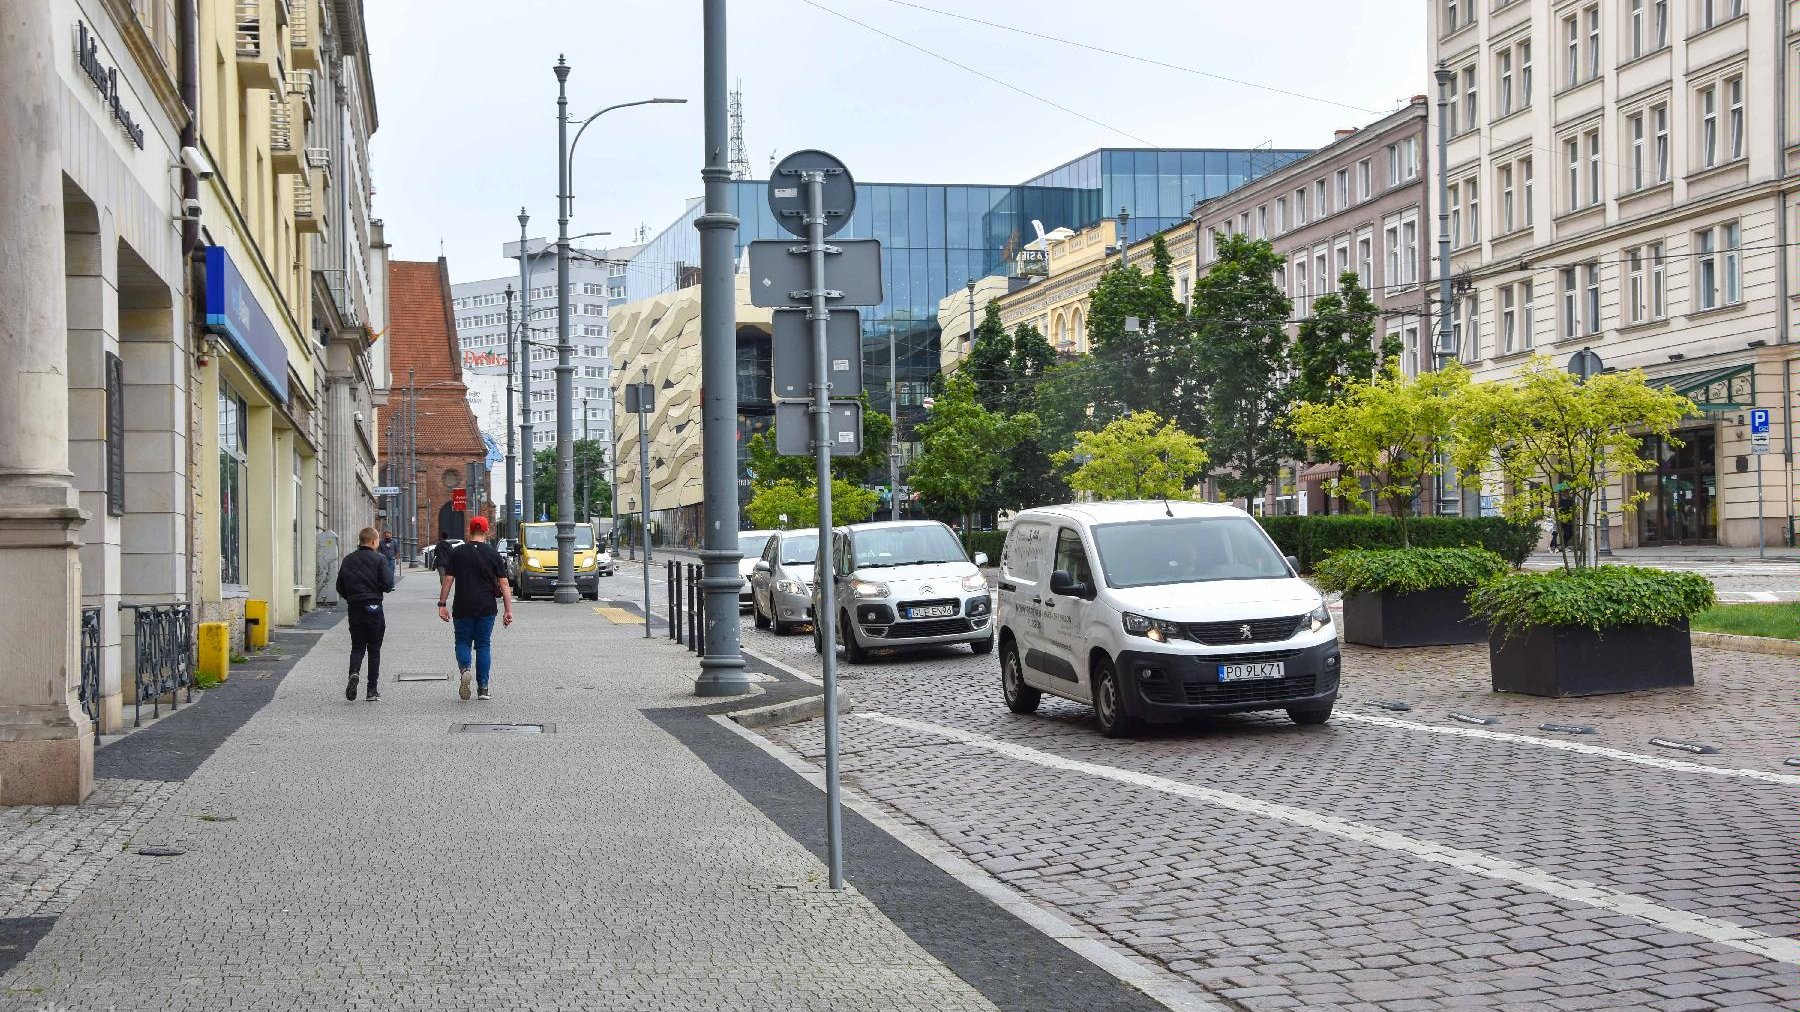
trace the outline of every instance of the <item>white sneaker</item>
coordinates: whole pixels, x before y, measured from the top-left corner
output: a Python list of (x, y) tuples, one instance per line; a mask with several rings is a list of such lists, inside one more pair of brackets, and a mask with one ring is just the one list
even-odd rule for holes
[(469, 700), (471, 696), (472, 672), (468, 669), (461, 669), (460, 676), (460, 680), (458, 693), (461, 700)]

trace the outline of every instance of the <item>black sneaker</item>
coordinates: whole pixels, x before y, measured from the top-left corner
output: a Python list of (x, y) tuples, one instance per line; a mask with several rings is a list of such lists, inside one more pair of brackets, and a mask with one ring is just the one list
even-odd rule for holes
[(381, 696), (378, 690), (372, 683), (365, 694), (365, 701), (372, 702), (381, 700)]
[(490, 700), (491, 698), (488, 686), (483, 685), (478, 688), (477, 696), (478, 700)]
[(357, 697), (357, 693), (359, 684), (359, 675), (356, 673), (350, 673), (348, 677), (348, 681), (346, 689), (346, 697), (347, 701), (355, 701)]

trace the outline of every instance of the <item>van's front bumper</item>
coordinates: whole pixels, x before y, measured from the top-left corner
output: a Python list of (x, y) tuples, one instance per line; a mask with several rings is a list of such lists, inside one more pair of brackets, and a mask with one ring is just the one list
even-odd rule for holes
[[(1240, 654), (1184, 654), (1130, 651), (1121, 653), (1116, 663), (1128, 713), (1150, 721), (1173, 721), (1199, 714), (1321, 707), (1336, 701), (1341, 677), (1340, 647), (1335, 638), (1309, 647), (1247, 651)], [(1279, 660), (1286, 666), (1284, 678), (1220, 682), (1218, 665)]]

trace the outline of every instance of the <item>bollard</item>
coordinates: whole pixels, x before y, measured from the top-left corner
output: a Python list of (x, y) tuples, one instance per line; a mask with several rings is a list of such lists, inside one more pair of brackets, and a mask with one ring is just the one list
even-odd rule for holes
[(205, 622), (197, 625), (198, 661), (198, 673), (224, 682), (228, 679), (230, 663), (230, 638), (228, 624), (221, 622)]
[(697, 653), (701, 652), (699, 631), (700, 627), (700, 617), (698, 610), (700, 603), (700, 576), (698, 566), (689, 565), (689, 641), (690, 649)]
[(668, 619), (667, 630), (668, 637), (672, 640), (676, 639), (676, 618), (678, 611), (676, 604), (676, 584), (673, 560), (665, 566), (666, 585), (665, 589), (667, 599), (665, 613)]
[(245, 601), (246, 645), (251, 651), (258, 651), (266, 648), (269, 644), (270, 626), (270, 611), (269, 602), (264, 600), (250, 599)]

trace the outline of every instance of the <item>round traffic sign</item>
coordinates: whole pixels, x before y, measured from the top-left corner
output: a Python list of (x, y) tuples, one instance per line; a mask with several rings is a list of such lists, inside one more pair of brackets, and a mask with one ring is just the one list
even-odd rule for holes
[(1591, 377), (1601, 372), (1604, 367), (1601, 357), (1589, 348), (1585, 347), (1570, 357), (1567, 367), (1567, 371), (1575, 376), (1579, 381), (1584, 382)]
[(768, 186), (768, 203), (778, 226), (793, 235), (803, 238), (807, 235), (806, 218), (808, 199), (802, 175), (808, 172), (824, 172), (822, 203), (825, 214), (824, 235), (831, 236), (847, 226), (855, 206), (854, 182), (846, 166), (833, 155), (814, 149), (805, 149), (786, 156), (772, 171)]

